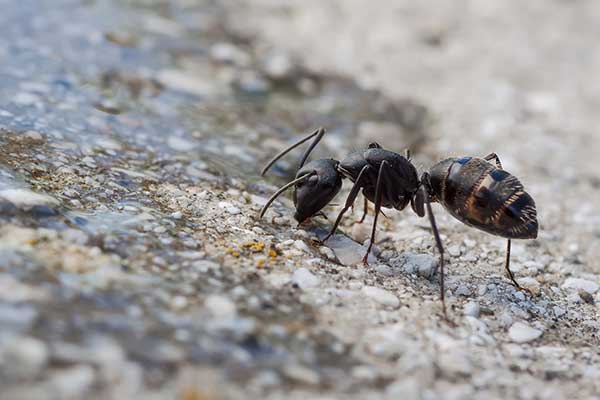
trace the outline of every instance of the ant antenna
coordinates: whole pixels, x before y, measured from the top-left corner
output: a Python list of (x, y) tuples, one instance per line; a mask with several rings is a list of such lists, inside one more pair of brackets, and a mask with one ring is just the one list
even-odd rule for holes
[(295, 148), (314, 137), (316, 138), (304, 154), (301, 160), (299, 168), (301, 168), (314, 148), (319, 142), (322, 138), (326, 131), (325, 129), (321, 127), (306, 137), (295, 143), (290, 146), (279, 153), (272, 159), (269, 162), (263, 169), (261, 172), (261, 176), (264, 176), (269, 169), (274, 164), (282, 157)]
[(300, 177), (289, 182), (283, 186), (272, 195), (267, 202), (260, 212), (259, 218), (263, 217), (267, 210), (276, 198), (288, 189), (293, 186), (297, 184), (306, 180), (316, 173), (309, 173)]

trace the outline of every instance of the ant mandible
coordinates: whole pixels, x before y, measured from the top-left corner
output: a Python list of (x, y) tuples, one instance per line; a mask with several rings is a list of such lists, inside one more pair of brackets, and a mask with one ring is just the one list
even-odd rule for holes
[(312, 142), (302, 157), (295, 179), (283, 186), (267, 201), (260, 214), (261, 219), (275, 199), (289, 188), (294, 187), (293, 199), (296, 210), (294, 217), (300, 224), (319, 213), (332, 200), (342, 187), (342, 178), (349, 178), (354, 184), (330, 232), (322, 241), (326, 241), (334, 234), (344, 214), (354, 203), (361, 189), (364, 197), (366, 214), (368, 201), (374, 203), (375, 211), (370, 242), (362, 263), (367, 264), (368, 256), (375, 241), (376, 226), (381, 207), (402, 210), (410, 203), (412, 209), (419, 217), (423, 217), (426, 209), (439, 254), (440, 278), (440, 294), (444, 316), (447, 320), (444, 292), (444, 250), (431, 206), (431, 202), (439, 202), (450, 214), (463, 223), (494, 235), (507, 238), (505, 269), (514, 286), (520, 288), (510, 269), (511, 239), (533, 239), (537, 237), (538, 226), (535, 202), (517, 178), (503, 169), (499, 157), (494, 153), (482, 158), (472, 157), (448, 158), (439, 162), (419, 177), (407, 151), (406, 156), (384, 149), (378, 143), (372, 143), (365, 149), (354, 151), (341, 161), (330, 159), (318, 159), (305, 164), (310, 154), (326, 133), (324, 128), (319, 129), (277, 154), (261, 171), (263, 176), (275, 162), (295, 148), (313, 138)]

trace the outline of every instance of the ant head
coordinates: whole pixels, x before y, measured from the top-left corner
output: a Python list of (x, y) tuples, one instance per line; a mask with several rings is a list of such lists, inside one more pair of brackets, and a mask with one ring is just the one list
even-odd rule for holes
[(321, 159), (312, 161), (299, 170), (296, 176), (297, 178), (306, 177), (306, 178), (297, 183), (294, 193), (294, 203), (296, 207), (294, 218), (300, 223), (315, 215), (332, 200), (342, 187), (342, 180), (341, 175), (337, 172), (338, 161), (330, 159)]

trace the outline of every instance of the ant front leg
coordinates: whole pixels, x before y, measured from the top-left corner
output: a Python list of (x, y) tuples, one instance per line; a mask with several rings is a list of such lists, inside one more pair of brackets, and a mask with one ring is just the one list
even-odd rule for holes
[(327, 241), (335, 232), (345, 212), (353, 205), (360, 190), (367, 171), (370, 167), (369, 165), (365, 165), (361, 170), (346, 200), (346, 202), (343, 208), (339, 213), (333, 226), (331, 230), (328, 234), (322, 241), (323, 242)]

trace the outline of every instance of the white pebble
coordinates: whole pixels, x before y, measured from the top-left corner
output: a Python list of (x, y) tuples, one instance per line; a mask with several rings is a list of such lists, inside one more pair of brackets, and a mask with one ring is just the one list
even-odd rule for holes
[(304, 241), (300, 240), (296, 240), (295, 242), (294, 240), (294, 246), (295, 248), (304, 252), (308, 253), (310, 252), (310, 248), (308, 247)]
[(463, 314), (466, 316), (471, 316), (476, 318), (479, 316), (480, 312), (480, 307), (478, 303), (474, 302), (468, 302), (464, 307)]
[(516, 343), (524, 343), (532, 341), (542, 336), (543, 332), (541, 330), (533, 328), (526, 324), (521, 322), (515, 322), (510, 328), (508, 333), (511, 340)]
[(43, 194), (37, 193), (27, 189), (21, 188), (15, 188), (9, 189), (0, 190), (0, 198), (1, 198), (14, 204), (17, 206), (23, 206), (32, 207), (38, 205), (58, 205), (59, 203), (57, 200), (50, 196)]
[(302, 289), (312, 288), (318, 286), (320, 282), (319, 278), (316, 276), (306, 268), (302, 267), (302, 268), (297, 269), (294, 273), (292, 277), (292, 282), (298, 285)]
[(582, 290), (591, 294), (595, 293), (599, 289), (599, 285), (593, 281), (577, 278), (567, 278), (562, 286), (563, 289), (569, 289)]
[(559, 318), (565, 314), (566, 314), (566, 310), (558, 306), (554, 306), (553, 309), (554, 314), (556, 318)]
[(460, 247), (457, 245), (451, 245), (453, 246), (449, 246), (447, 249), (448, 252), (451, 256), (456, 257), (460, 256), (461, 252)]
[(204, 305), (212, 315), (216, 317), (227, 318), (233, 318), (236, 316), (237, 312), (236, 306), (234, 302), (225, 296), (213, 294), (207, 297), (205, 301)]
[(399, 258), (403, 263), (403, 267), (406, 272), (411, 273), (415, 273), (422, 277), (427, 278), (431, 278), (434, 274), (436, 270), (437, 266), (437, 258), (432, 256), (428, 254), (417, 254), (406, 252)]
[(19, 379), (35, 377), (44, 367), (48, 360), (48, 350), (45, 344), (37, 339), (30, 337), (19, 337), (6, 343), (5, 348), (0, 349), (0, 358), (3, 364), (8, 367), (5, 372), (14, 378)]
[(540, 294), (540, 285), (538, 281), (534, 278), (530, 277), (525, 277), (517, 279), (517, 281), (521, 287), (528, 289), (532, 294), (536, 295), (536, 296)]
[(319, 249), (320, 254), (324, 255), (328, 260), (335, 260), (336, 257), (334, 251), (329, 248), (325, 246), (321, 246)]
[(239, 208), (228, 202), (224, 202), (224, 201), (218, 203), (219, 208), (221, 208), (223, 209), (230, 214), (235, 215), (240, 214), (241, 212), (241, 210)]
[(388, 291), (377, 287), (371, 286), (364, 286), (362, 289), (362, 293), (366, 296), (381, 304), (385, 306), (396, 307), (400, 306), (400, 301), (395, 295)]
[(72, 398), (85, 398), (84, 394), (90, 389), (94, 382), (95, 378), (94, 369), (90, 366), (84, 365), (63, 369), (62, 369), (54, 374), (50, 381), (50, 388), (57, 398), (71, 399)]

